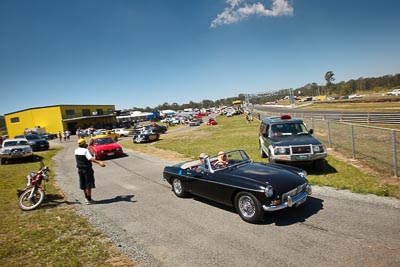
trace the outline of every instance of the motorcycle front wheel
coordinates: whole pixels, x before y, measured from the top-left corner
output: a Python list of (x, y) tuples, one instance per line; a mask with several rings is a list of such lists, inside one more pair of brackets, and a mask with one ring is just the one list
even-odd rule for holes
[(23, 210), (27, 211), (32, 210), (38, 207), (43, 201), (45, 196), (45, 192), (40, 188), (37, 188), (33, 195), (31, 199), (29, 199), (31, 192), (34, 188), (30, 188), (26, 190), (19, 196), (18, 203), (19, 207)]

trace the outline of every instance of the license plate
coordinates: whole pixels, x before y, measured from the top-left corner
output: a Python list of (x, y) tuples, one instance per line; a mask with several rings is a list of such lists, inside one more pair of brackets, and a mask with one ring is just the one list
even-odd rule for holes
[(306, 201), (307, 197), (306, 197), (302, 199), (296, 203), (296, 207), (301, 205), (302, 204)]
[(300, 156), (295, 156), (295, 159), (298, 160), (303, 160), (308, 159), (308, 156), (306, 155), (298, 155)]
[(109, 156), (115, 155), (114, 154), (112, 151), (111, 153), (107, 153), (108, 157)]

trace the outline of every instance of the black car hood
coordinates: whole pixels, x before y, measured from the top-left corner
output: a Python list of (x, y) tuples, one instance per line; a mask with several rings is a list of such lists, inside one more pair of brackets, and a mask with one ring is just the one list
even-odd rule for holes
[(270, 140), (272, 144), (280, 146), (299, 145), (310, 145), (308, 144), (316, 145), (320, 145), (321, 143), (311, 135), (287, 135), (289, 136), (271, 137)]
[(228, 170), (224, 173), (227, 175), (232, 176), (246, 183), (258, 183), (259, 185), (264, 187), (268, 184), (272, 185), (272, 186), (277, 194), (282, 194), (291, 190), (304, 183), (308, 181), (296, 173), (301, 172), (301, 169), (294, 167), (284, 165), (264, 163), (249, 163), (251, 164), (244, 165), (230, 171)]

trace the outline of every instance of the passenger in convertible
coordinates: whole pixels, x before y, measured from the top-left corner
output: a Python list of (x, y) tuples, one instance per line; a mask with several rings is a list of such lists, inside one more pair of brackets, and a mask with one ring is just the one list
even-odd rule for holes
[(201, 163), (197, 168), (196, 171), (199, 172), (203, 172), (207, 170), (205, 159), (209, 156), (204, 153), (202, 153), (199, 155), (199, 159)]

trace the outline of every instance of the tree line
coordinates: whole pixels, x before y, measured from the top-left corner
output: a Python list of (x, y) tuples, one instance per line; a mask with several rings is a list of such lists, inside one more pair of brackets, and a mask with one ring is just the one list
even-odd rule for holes
[[(323, 95), (338, 96), (344, 96), (369, 91), (380, 92), (390, 90), (396, 88), (400, 88), (400, 74), (388, 75), (377, 77), (352, 79), (348, 81), (342, 81), (334, 84), (334, 73), (331, 71), (327, 71), (325, 75), (326, 85), (319, 85), (315, 82), (309, 83), (301, 87), (293, 89), (289, 88), (276, 90), (274, 91), (249, 95), (249, 102), (252, 104), (263, 104), (266, 102), (275, 101), (283, 98), (289, 95), (289, 93), (292, 89), (294, 96), (300, 96), (298, 97)], [(232, 102), (236, 100), (241, 100), (243, 104), (246, 98), (246, 94), (239, 94), (238, 96), (215, 100), (216, 101), (207, 99), (197, 102), (189, 101), (191, 102), (183, 104), (174, 103), (170, 104), (166, 102), (155, 107), (149, 107), (143, 108), (137, 107), (133, 107), (132, 110), (137, 110), (145, 112), (150, 112), (156, 110), (183, 110), (187, 108), (196, 108), (198, 109), (233, 105)]]

